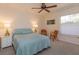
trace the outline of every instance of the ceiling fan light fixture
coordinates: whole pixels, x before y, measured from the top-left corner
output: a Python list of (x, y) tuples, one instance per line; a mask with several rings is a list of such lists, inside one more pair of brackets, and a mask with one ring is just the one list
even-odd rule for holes
[(34, 9), (41, 9), (38, 13), (42, 12), (44, 10), (47, 12), (51, 12), (47, 9), (49, 8), (53, 8), (58, 6), (56, 5), (48, 6), (47, 7), (45, 3), (42, 3), (41, 7), (39, 8), (31, 8)]

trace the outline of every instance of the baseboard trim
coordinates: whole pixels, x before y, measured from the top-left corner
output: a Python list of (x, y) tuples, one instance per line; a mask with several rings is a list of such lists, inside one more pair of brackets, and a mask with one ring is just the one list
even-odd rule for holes
[(60, 41), (68, 43), (68, 44), (77, 45), (79, 46), (79, 44), (74, 43), (62, 40), (58, 40)]

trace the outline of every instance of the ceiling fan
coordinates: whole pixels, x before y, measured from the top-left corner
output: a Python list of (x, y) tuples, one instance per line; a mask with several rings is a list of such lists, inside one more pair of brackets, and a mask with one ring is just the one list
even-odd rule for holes
[(44, 10), (47, 12), (51, 12), (47, 9), (49, 8), (53, 8), (58, 6), (56, 5), (48, 6), (47, 7), (45, 3), (42, 3), (41, 7), (39, 8), (31, 8), (34, 9), (41, 9), (38, 13), (42, 12)]

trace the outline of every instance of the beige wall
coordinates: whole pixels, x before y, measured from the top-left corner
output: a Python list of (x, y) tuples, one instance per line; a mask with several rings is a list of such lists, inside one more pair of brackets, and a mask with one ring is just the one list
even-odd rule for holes
[[(46, 13), (42, 15), (43, 17), (42, 16), (43, 20), (41, 20), (42, 25), (43, 24), (42, 28), (46, 28), (48, 31), (49, 32), (54, 30), (57, 29), (59, 30), (60, 28), (60, 17), (66, 15), (77, 13), (79, 13), (79, 9), (78, 4), (77, 6), (73, 6), (60, 9), (58, 11), (51, 13)], [(55, 19), (55, 22), (57, 22), (53, 25), (48, 25), (46, 24), (47, 20), (53, 20), (51, 19)]]
[[(39, 15), (37, 13), (31, 12), (33, 11), (29, 8), (26, 8), (26, 9), (22, 7), (16, 5), (15, 7), (15, 3), (13, 6), (13, 3), (11, 7), (10, 4), (8, 7), (6, 3), (6, 5), (4, 4), (5, 5), (0, 5), (0, 20), (12, 20), (11, 27), (12, 30), (18, 28), (32, 28), (33, 24), (33, 23), (37, 23), (39, 26), (38, 20), (39, 22)], [(28, 9), (29, 9), (29, 10), (28, 11)], [(8, 17), (8, 18), (7, 19), (7, 17)]]
[[(57, 19), (55, 15), (50, 13), (51, 14), (44, 14), (44, 19), (42, 21), (44, 27), (41, 27), (47, 29), (49, 33), (51, 31), (52, 31), (56, 29), (58, 29), (59, 25), (59, 21), (57, 21)], [(52, 20), (52, 18), (53, 20), (54, 18), (56, 23), (52, 25), (47, 25), (47, 20)]]
[[(48, 30), (48, 32), (53, 31), (55, 29), (59, 29), (60, 27), (60, 16), (70, 14), (79, 12), (79, 7), (77, 6), (74, 7), (74, 6), (62, 9), (55, 11), (57, 12), (52, 12), (48, 13), (44, 11), (40, 13), (38, 13), (36, 12), (40, 10), (31, 10), (33, 9), (26, 7), (28, 6), (24, 7), (26, 6), (15, 5), (17, 4), (7, 5), (8, 4), (4, 5), (0, 4), (0, 16), (4, 17), (2, 18), (0, 18), (0, 20), (3, 20), (5, 17), (5, 20), (7, 20), (6, 17), (8, 17), (8, 20), (12, 20), (11, 29), (20, 28), (32, 28), (32, 24), (33, 26), (32, 22), (36, 22), (38, 24), (38, 28), (39, 30), (44, 28)], [(52, 20), (53, 19), (57, 20), (56, 21), (55, 25), (48, 25), (46, 24), (47, 20)]]

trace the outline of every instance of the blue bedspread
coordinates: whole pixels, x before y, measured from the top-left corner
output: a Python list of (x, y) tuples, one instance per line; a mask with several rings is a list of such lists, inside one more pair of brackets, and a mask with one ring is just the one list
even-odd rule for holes
[(50, 46), (50, 41), (49, 37), (45, 36), (35, 33), (31, 33), (31, 34), (17, 35), (14, 36), (13, 44), (16, 51), (16, 54), (19, 55), (31, 55), (35, 54), (45, 48), (51, 47)]

